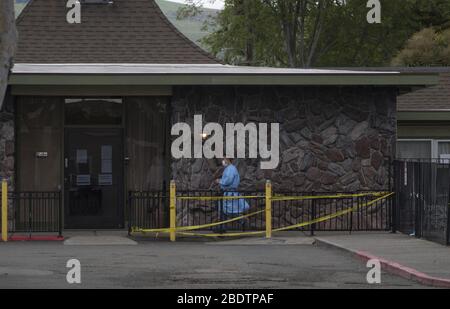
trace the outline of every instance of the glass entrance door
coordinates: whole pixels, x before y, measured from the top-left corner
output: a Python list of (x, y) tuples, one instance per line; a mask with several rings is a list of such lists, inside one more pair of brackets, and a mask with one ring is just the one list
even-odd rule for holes
[(65, 229), (119, 229), (124, 227), (123, 158), (122, 129), (76, 128), (66, 128), (65, 139), (64, 179), (65, 183)]

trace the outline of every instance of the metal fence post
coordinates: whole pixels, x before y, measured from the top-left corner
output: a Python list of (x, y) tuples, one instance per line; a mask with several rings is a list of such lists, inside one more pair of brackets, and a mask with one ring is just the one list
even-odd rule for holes
[[(350, 217), (350, 223), (349, 234), (352, 234), (353, 230), (353, 218), (355, 213), (354, 211), (350, 211), (349, 213)], [(358, 213), (359, 209), (359, 201), (360, 201), (359, 197), (356, 197), (357, 203), (357, 209), (356, 213)], [(351, 204), (353, 208), (353, 197), (352, 199), (352, 204)]]
[(27, 197), (28, 201), (28, 232), (30, 239), (32, 235), (32, 195), (31, 193), (27, 193), (25, 196)]
[[(311, 212), (310, 210), (311, 216), (311, 222), (313, 222), (315, 220), (316, 214), (316, 200), (314, 197), (311, 201)], [(315, 236), (315, 234), (316, 224), (314, 223), (311, 224), (311, 236)], [(312, 196), (315, 197), (315, 192), (312, 192)]]
[(176, 185), (175, 181), (172, 180), (170, 184), (170, 241), (175, 243), (176, 239)]
[(272, 184), (270, 180), (269, 179), (266, 183), (265, 190), (265, 209), (266, 229), (266, 238), (268, 239), (272, 238)]
[(130, 190), (128, 193), (127, 203), (128, 211), (128, 236), (131, 236), (132, 232), (132, 216), (131, 199), (132, 193)]
[(59, 233), (58, 237), (61, 238), (62, 238), (63, 222), (63, 207), (62, 192), (60, 191), (58, 192), (59, 208), (59, 220), (58, 233)]
[(450, 245), (450, 188), (448, 193), (447, 200), (447, 204), (448, 202), (446, 209), (446, 217), (447, 221), (446, 236), (446, 244), (447, 246)]
[(7, 242), (8, 238), (8, 189), (7, 182), (6, 180), (2, 180), (2, 240), (3, 242)]
[(398, 167), (398, 161), (393, 161), (393, 168), (394, 178), (393, 185), (394, 183), (393, 189), (394, 195), (391, 199), (391, 217), (392, 233), (397, 233), (397, 210), (398, 200), (400, 196), (399, 183), (399, 176), (400, 170)]

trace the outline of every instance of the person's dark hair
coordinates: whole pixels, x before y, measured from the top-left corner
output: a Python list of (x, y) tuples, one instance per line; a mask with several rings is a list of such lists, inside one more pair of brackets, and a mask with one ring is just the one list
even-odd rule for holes
[(235, 159), (228, 158), (226, 157), (223, 159), (228, 160), (232, 165), (234, 160)]

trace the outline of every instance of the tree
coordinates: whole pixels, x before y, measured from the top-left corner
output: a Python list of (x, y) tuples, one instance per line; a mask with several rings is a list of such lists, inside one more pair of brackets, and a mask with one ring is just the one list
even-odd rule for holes
[(411, 9), (412, 13), (411, 18), (414, 22), (418, 24), (420, 29), (431, 27), (441, 30), (448, 28), (450, 28), (450, 0), (416, 0), (411, 2)]
[(0, 108), (1, 108), (4, 96), (7, 86), (7, 82), (10, 69), (12, 66), (12, 58), (15, 50), (17, 35), (15, 26), (14, 5), (14, 0), (2, 0), (0, 3)]
[(407, 43), (404, 49), (400, 51), (396, 57), (392, 60), (392, 65), (397, 66), (450, 66), (450, 29), (440, 32), (437, 31), (432, 28), (427, 28), (413, 35), (412, 37)]
[[(366, 19), (368, 9), (365, 0), (225, 0), (225, 8), (211, 24), (213, 32), (202, 41), (215, 54), (224, 58), (225, 62), (233, 64), (262, 65), (290, 67), (333, 66), (387, 66), (409, 38), (416, 32), (428, 25), (445, 28), (449, 22), (450, 0), (382, 0), (382, 24), (369, 24)], [(195, 0), (191, 7), (200, 5), (202, 0)]]
[(345, 4), (339, 7), (326, 21), (326, 29), (324, 29), (323, 39), (318, 43), (322, 45), (320, 48), (314, 63), (316, 66), (359, 67), (382, 66), (388, 65), (392, 58), (410, 37), (415, 32), (419, 29), (417, 24), (410, 19), (412, 4), (412, 0), (392, 0), (382, 1), (382, 19), (380, 24), (369, 24), (366, 18), (368, 10), (366, 6), (367, 0), (347, 0)]
[(285, 66), (284, 52), (282, 46), (282, 39), (278, 33), (276, 20), (269, 8), (259, 1), (235, 0), (226, 1), (224, 11), (219, 14), (213, 25), (215, 30), (213, 34), (203, 39), (203, 43), (216, 55), (221, 55), (227, 63), (239, 65), (255, 65)]
[(211, 48), (212, 52), (216, 54), (224, 53), (225, 61), (237, 64), (252, 64), (297, 67), (309, 67), (313, 62), (329, 7), (336, 4), (334, 0), (320, 0), (316, 1), (306, 0), (285, 0), (281, 1), (271, 0), (256, 0), (252, 1), (240, 0), (226, 0), (225, 9), (218, 15), (215, 25), (217, 30), (205, 39), (204, 43)]

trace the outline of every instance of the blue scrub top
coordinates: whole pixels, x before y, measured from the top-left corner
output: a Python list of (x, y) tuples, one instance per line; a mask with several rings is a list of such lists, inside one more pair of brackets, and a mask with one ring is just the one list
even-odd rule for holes
[[(220, 179), (220, 186), (223, 191), (225, 191), (224, 196), (241, 196), (237, 191), (240, 184), (240, 177), (239, 173), (237, 169), (234, 165), (230, 165), (225, 168), (221, 181)], [(222, 210), (225, 214), (230, 215), (238, 215), (243, 213), (250, 208), (249, 204), (243, 198), (238, 200), (224, 200), (222, 204), (223, 205)]]

